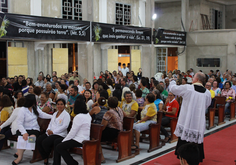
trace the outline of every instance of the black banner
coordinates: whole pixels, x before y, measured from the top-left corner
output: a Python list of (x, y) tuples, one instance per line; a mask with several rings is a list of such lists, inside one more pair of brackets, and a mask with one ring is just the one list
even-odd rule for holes
[(90, 41), (90, 22), (88, 21), (68, 20), (55, 18), (43, 17), (23, 15), (5, 13), (1, 13), (0, 15), (1, 17), (1, 21), (0, 38), (18, 39), (22, 39), (43, 40), (57, 40), (78, 41)]
[(92, 22), (92, 41), (95, 42), (104, 42), (123, 43), (132, 43), (147, 44), (151, 44), (151, 28), (140, 27), (128, 26), (117, 25), (111, 24), (107, 24)]
[(161, 45), (181, 45), (186, 46), (186, 32), (177, 31), (162, 29), (153, 29), (154, 34), (153, 41), (154, 39), (154, 44)]

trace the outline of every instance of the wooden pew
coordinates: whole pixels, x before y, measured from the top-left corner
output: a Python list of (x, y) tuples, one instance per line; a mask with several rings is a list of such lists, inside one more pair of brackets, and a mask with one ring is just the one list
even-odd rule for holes
[(101, 163), (101, 153), (99, 153), (99, 148), (101, 140), (102, 132), (103, 125), (99, 124), (93, 124), (92, 122), (90, 132), (90, 141), (84, 141), (83, 144), (83, 148), (81, 148), (75, 147), (70, 150), (71, 153), (82, 155), (83, 153), (84, 164), (92, 164), (92, 162), (96, 162), (96, 165), (100, 165)]
[(234, 102), (231, 102), (230, 107), (230, 117), (229, 121), (235, 120), (236, 119), (235, 115), (236, 101), (236, 96)]
[[(116, 161), (117, 163), (131, 158), (135, 157), (135, 154), (132, 154), (131, 151), (131, 145), (133, 134), (133, 128), (134, 118), (132, 117), (124, 117), (123, 122), (123, 130), (125, 131), (120, 131), (120, 132), (117, 139), (114, 140), (106, 143), (107, 144), (112, 144), (113, 148), (113, 149), (117, 149), (116, 146), (118, 146), (118, 150), (119, 154), (118, 155), (118, 159)], [(111, 148), (109, 148), (102, 146), (104, 148), (109, 149)]]
[(208, 123), (209, 123), (207, 128), (208, 130), (214, 128), (215, 127), (214, 123), (215, 113), (215, 108), (209, 108), (208, 115)]
[[(40, 129), (40, 135), (44, 134), (45, 133), (48, 126), (50, 122), (50, 119), (44, 119), (38, 118), (38, 121), (37, 119)], [(43, 160), (40, 153), (39, 153), (37, 145), (36, 144), (35, 150), (33, 152), (33, 156), (31, 160), (30, 159), (30, 163), (32, 163)]]
[(119, 134), (117, 139), (119, 152), (118, 159), (116, 161), (117, 163), (131, 158), (135, 157), (135, 155), (131, 153), (131, 145), (133, 134), (133, 128), (134, 118), (132, 117), (124, 117), (123, 122), (123, 129), (126, 131), (121, 131)]
[(84, 165), (96, 165), (101, 164), (101, 160), (98, 159), (99, 155), (99, 151), (100, 141), (98, 140), (91, 140), (89, 141), (84, 141), (83, 144), (83, 148), (82, 152), (83, 156)]
[[(38, 121), (37, 119), (40, 129), (40, 135), (45, 133), (48, 126), (50, 122), (50, 119), (44, 119), (38, 118)], [(31, 161), (30, 159), (30, 163), (32, 163), (42, 160), (42, 158), (37, 148), (37, 144), (35, 147), (35, 151), (34, 149), (33, 154)], [(18, 136), (14, 135), (13, 136), (8, 139), (9, 140), (18, 142), (17, 141), (17, 137)], [(11, 147), (7, 145), (7, 140), (4, 145), (4, 149), (10, 148)]]
[(178, 139), (178, 137), (174, 134), (174, 130), (175, 131), (178, 120), (178, 118), (172, 118), (170, 124), (171, 135), (171, 139), (170, 143), (176, 142)]
[[(149, 143), (150, 141), (149, 150), (148, 148), (147, 152), (151, 152), (160, 148), (164, 145), (160, 144), (160, 131), (162, 118), (163, 112), (158, 112), (157, 117), (157, 123), (155, 124), (150, 124), (149, 126), (149, 130), (143, 131), (140, 133), (145, 134), (149, 134)], [(142, 139), (142, 137), (139, 138)]]
[(218, 96), (216, 96), (215, 99), (214, 110), (215, 108), (216, 113), (218, 113), (218, 125), (221, 125), (225, 123), (224, 120), (224, 116), (225, 116), (224, 112), (226, 100), (226, 97)]

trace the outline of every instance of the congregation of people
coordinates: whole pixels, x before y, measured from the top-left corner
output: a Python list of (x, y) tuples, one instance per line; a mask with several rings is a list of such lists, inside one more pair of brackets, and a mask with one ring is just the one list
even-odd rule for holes
[[(157, 122), (157, 116), (158, 112), (163, 112), (161, 124), (161, 133), (166, 137), (162, 140), (170, 143), (171, 137), (165, 127), (169, 125), (172, 118), (177, 118), (180, 111), (183, 99), (175, 90), (171, 91), (170, 87), (171, 81), (175, 81), (178, 86), (192, 84), (194, 76), (200, 71), (194, 72), (192, 68), (186, 72), (182, 72), (178, 70), (163, 72), (159, 78), (151, 77), (144, 77), (141, 67), (136, 75), (126, 64), (119, 64), (117, 70), (111, 72), (107, 70), (104, 72), (101, 71), (99, 77), (94, 77), (93, 82), (90, 82), (85, 78), (81, 80), (77, 71), (60, 75), (55, 71), (51, 75), (40, 72), (36, 81), (29, 77), (28, 78), (23, 75), (12, 77), (2, 77), (0, 85), (0, 151), (5, 141), (14, 135), (23, 136), (24, 141), (31, 137), (36, 137), (36, 144), (41, 155), (44, 160), (44, 164), (47, 165), (52, 149), (54, 149), (53, 162), (54, 165), (61, 165), (61, 156), (68, 165), (77, 165), (78, 163), (70, 154), (69, 149), (75, 147), (83, 147), (83, 140), (90, 140), (90, 133), (91, 123), (102, 124), (103, 128), (101, 142), (111, 141), (117, 138), (120, 131), (123, 131), (123, 121), (124, 117), (134, 117), (135, 121), (133, 126), (134, 138), (134, 144), (131, 149), (138, 149), (139, 147), (141, 132), (149, 129), (149, 124)], [(214, 71), (210, 69), (210, 72), (205, 74), (206, 80), (203, 85), (211, 94), (212, 103), (209, 107), (213, 105), (215, 96), (226, 96), (225, 114), (230, 114), (230, 103), (235, 101), (236, 83), (236, 76), (229, 69), (222, 73), (218, 70)], [(38, 117), (51, 120), (45, 133), (40, 135), (40, 128), (37, 121)], [(17, 152), (13, 154), (16, 159), (11, 163), (14, 165), (19, 164), (23, 158), (24, 149), (17, 149)], [(101, 161), (105, 162), (106, 155), (101, 154)], [(68, 127), (72, 121), (72, 125), (68, 133)], [(100, 150), (102, 154), (102, 148), (100, 145)], [(209, 111), (207, 107), (206, 113)]]

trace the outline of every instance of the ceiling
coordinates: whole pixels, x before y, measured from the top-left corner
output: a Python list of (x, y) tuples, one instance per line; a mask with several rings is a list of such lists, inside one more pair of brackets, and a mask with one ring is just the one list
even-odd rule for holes
[[(232, 5), (236, 4), (236, 0), (208, 0), (206, 1), (213, 2), (225, 5)], [(180, 0), (155, 0), (156, 3), (160, 3), (171, 2), (182, 1)]]

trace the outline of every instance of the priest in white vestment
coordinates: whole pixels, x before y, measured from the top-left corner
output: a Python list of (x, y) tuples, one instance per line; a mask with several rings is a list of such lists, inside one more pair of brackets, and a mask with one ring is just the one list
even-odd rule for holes
[(177, 151), (180, 146), (187, 143), (194, 143), (198, 144), (200, 156), (200, 162), (202, 162), (205, 157), (204, 156), (203, 141), (205, 129), (206, 120), (205, 119), (205, 110), (210, 106), (211, 102), (211, 93), (203, 86), (203, 82), (204, 84), (206, 78), (204, 74), (200, 72), (199, 72), (194, 75), (194, 76), (192, 85), (187, 84), (183, 85), (176, 85), (176, 82), (172, 80), (170, 83), (169, 88), (170, 92), (171, 92), (176, 95), (181, 96), (182, 96), (183, 100), (179, 116), (177, 125), (174, 133), (178, 138), (178, 142), (176, 147), (176, 151), (175, 153), (179, 159)]

